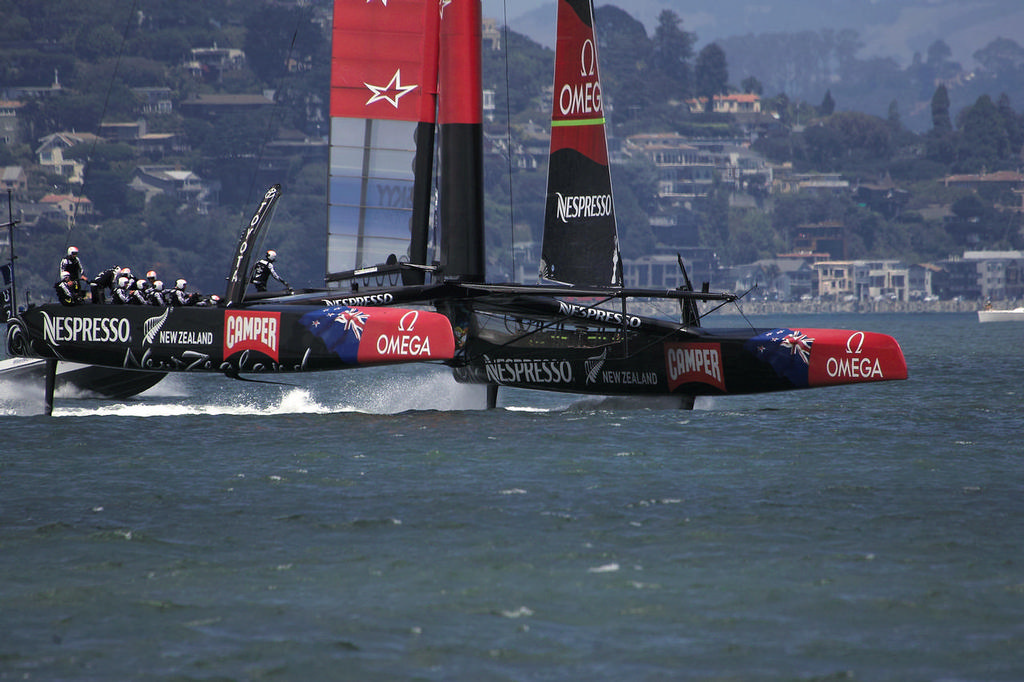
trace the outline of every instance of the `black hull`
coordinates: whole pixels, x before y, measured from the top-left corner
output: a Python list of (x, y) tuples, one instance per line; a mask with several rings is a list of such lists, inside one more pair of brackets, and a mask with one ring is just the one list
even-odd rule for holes
[(471, 321), (455, 375), (457, 381), (570, 393), (616, 396), (689, 396), (762, 393), (845, 384), (906, 379), (906, 363), (897, 341), (888, 335), (850, 330), (787, 328), (720, 330), (693, 327), (562, 301), (528, 297), (497, 302), (473, 301), (466, 309)]
[[(130, 371), (157, 372), (206, 372), (230, 375), (338, 370), (362, 366), (451, 359), (455, 348), (449, 320), (433, 312), (392, 308), (353, 308), (342, 306), (266, 304), (240, 308), (109, 305), (87, 305), (71, 307), (52, 304), (28, 309), (9, 323), (7, 343), (9, 355), (72, 362)], [(113, 376), (110, 390), (117, 390)]]
[[(487, 383), (520, 388), (570, 393), (615, 396), (688, 396), (761, 393), (796, 389), (801, 387), (774, 372), (769, 364), (759, 362), (743, 348), (750, 334), (733, 337), (718, 336), (699, 339), (679, 337), (677, 342), (655, 336), (636, 336), (631, 343), (639, 350), (631, 351), (620, 343), (588, 348), (567, 348), (554, 344), (548, 347), (514, 348), (477, 340), (470, 346), (471, 362), (455, 371), (456, 380), (465, 383)], [(666, 355), (681, 358), (669, 360)]]

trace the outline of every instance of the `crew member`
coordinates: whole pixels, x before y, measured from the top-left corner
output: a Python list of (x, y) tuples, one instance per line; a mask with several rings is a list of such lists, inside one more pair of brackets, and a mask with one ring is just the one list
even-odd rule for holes
[(150, 305), (166, 305), (163, 288), (163, 282), (160, 280), (155, 280), (150, 288), (148, 288), (146, 293), (148, 301)]
[(267, 289), (267, 283), (270, 276), (283, 284), (290, 294), (291, 292), (291, 287), (277, 272), (274, 265), (277, 255), (275, 250), (268, 250), (265, 256), (258, 261), (253, 270), (251, 281), (259, 292), (265, 292)]
[(59, 301), (64, 305), (69, 306), (74, 306), (81, 302), (76, 282), (68, 271), (61, 271), (61, 279), (55, 286)]
[(82, 298), (80, 281), (86, 280), (83, 266), (78, 257), (79, 249), (74, 246), (70, 246), (67, 250), (66, 255), (61, 261), (59, 270), (61, 279), (57, 286), (60, 286), (64, 281), (64, 272), (70, 275), (76, 299), (77, 298)]
[(146, 299), (145, 292), (150, 286), (150, 284), (144, 280), (136, 280), (134, 286), (129, 284), (128, 289), (131, 299), (128, 303), (133, 303), (136, 305), (150, 305), (150, 300)]
[(99, 272), (90, 282), (92, 301), (95, 304), (104, 303), (105, 299), (104, 289), (109, 290), (112, 295), (116, 286), (117, 280), (121, 272), (121, 266), (115, 266)]
[(127, 304), (131, 303), (130, 280), (124, 276), (120, 276), (116, 286), (112, 292), (112, 303), (119, 304)]
[(183, 278), (179, 278), (176, 282), (174, 288), (167, 292), (165, 297), (167, 305), (172, 306), (185, 306), (194, 304), (195, 295), (185, 291), (188, 282)]

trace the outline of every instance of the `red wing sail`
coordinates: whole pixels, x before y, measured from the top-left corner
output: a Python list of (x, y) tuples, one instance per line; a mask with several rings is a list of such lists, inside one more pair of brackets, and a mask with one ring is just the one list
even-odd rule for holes
[(441, 242), (440, 260), (446, 278), (456, 278), (469, 281), (483, 281), (485, 277), (484, 232), (482, 101), (481, 68), (481, 8), (479, 0), (460, 0), (456, 2), (442, 2), (439, 105), (441, 180), (439, 205)]
[(332, 44), (331, 117), (433, 122), (435, 118), (439, 13), (437, 0), (373, 0), (335, 0)]
[(421, 263), (429, 262), (426, 254), (436, 113), (440, 13), (437, 0), (335, 0), (331, 87), (331, 134), (328, 211), (328, 274), (386, 262), (391, 255)]
[(549, 280), (578, 285), (622, 285), (608, 157), (601, 83), (599, 75), (597, 46), (593, 25), (593, 9), (591, 0), (558, 0), (558, 22), (547, 198), (541, 268), (541, 276)]

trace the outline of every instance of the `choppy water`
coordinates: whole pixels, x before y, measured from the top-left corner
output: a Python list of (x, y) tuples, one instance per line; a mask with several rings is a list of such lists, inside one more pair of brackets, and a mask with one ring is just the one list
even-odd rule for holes
[(297, 378), (298, 388), (241, 383), (209, 377), (177, 377), (126, 403), (58, 399), (54, 418), (41, 417), (41, 392), (0, 387), (0, 680), (1024, 680), (1024, 324), (978, 324), (974, 315), (824, 316), (784, 321), (890, 332), (902, 342), (912, 377), (907, 382), (700, 401), (689, 413), (616, 401), (503, 391), (496, 411), (482, 411), (483, 391), (455, 385), (441, 368), (336, 373)]

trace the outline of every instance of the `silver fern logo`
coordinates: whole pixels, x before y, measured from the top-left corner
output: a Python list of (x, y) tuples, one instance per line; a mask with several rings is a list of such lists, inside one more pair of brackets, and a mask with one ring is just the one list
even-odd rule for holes
[(606, 360), (608, 348), (605, 348), (600, 355), (586, 359), (584, 363), (587, 377), (587, 384), (596, 383), (599, 374)]
[(170, 309), (168, 306), (160, 316), (147, 319), (144, 323), (144, 343), (151, 346), (155, 338), (165, 323), (169, 316)]

